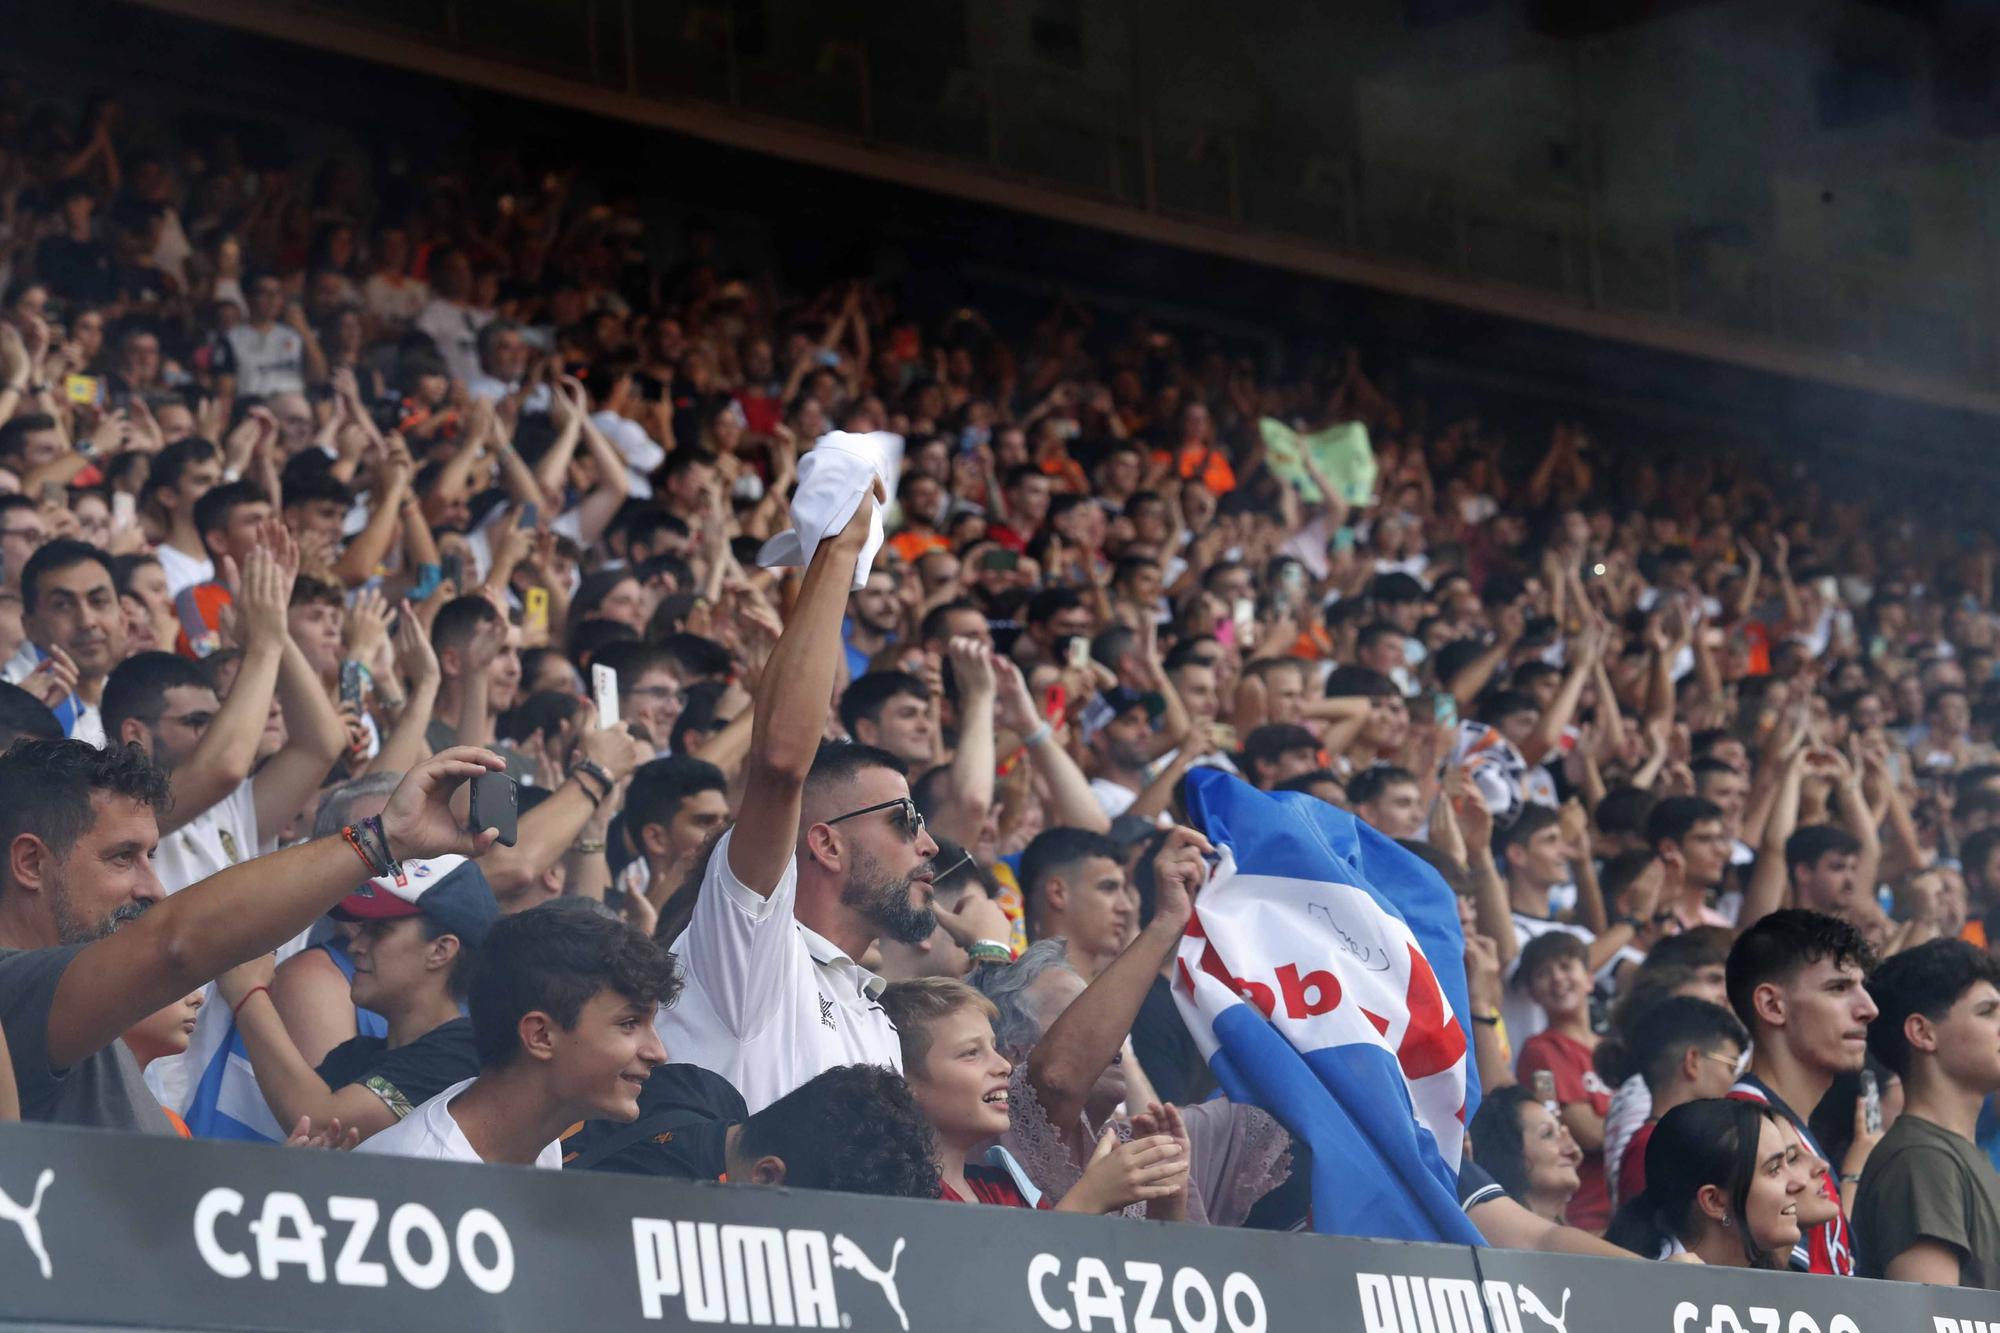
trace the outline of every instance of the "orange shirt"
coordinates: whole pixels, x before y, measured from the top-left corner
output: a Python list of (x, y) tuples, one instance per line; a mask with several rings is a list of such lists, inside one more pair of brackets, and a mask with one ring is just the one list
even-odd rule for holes
[(906, 530), (896, 534), (888, 539), (888, 546), (907, 564), (913, 564), (923, 555), (935, 550), (949, 550), (949, 542), (942, 536), (935, 533), (923, 533), (912, 530)]
[[(1220, 495), (1236, 489), (1237, 481), (1225, 451), (1218, 447), (1190, 443), (1181, 447), (1172, 461), (1177, 475), (1183, 480), (1200, 480), (1213, 494)], [(1166, 463), (1170, 460), (1166, 451), (1154, 451), (1155, 463)]]

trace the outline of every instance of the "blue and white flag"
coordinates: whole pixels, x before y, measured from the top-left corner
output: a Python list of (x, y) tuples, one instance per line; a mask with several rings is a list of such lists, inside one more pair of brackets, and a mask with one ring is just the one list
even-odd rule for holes
[(1228, 1096), (1266, 1109), (1313, 1149), (1313, 1227), (1325, 1233), (1456, 1243), (1484, 1243), (1457, 1203), (1456, 1182), (1465, 1126), (1478, 1104), (1477, 1077), (1460, 1015), (1469, 1012), (1455, 895), (1431, 867), (1352, 815), (1302, 793), (1265, 794), (1226, 774), (1198, 768), (1186, 779), (1189, 812), (1222, 854), (1220, 865), (1200, 893), (1176, 963), (1173, 991), (1190, 1031)]

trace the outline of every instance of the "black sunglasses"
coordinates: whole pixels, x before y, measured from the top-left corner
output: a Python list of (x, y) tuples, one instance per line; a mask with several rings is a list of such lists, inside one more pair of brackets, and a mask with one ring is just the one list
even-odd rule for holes
[(865, 815), (886, 810), (898, 810), (897, 821), (904, 836), (913, 839), (924, 831), (925, 823), (924, 818), (911, 797), (904, 796), (848, 812), (824, 821), (829, 826)]

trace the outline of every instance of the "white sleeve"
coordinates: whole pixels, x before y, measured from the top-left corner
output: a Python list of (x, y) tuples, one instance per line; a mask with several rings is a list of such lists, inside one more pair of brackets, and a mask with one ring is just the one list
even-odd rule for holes
[(797, 882), (797, 859), (788, 859), (780, 880), (767, 898), (737, 879), (728, 863), (733, 828), (718, 841), (710, 857), (691, 918), (679, 941), (681, 964), (698, 985), (717, 1016), (738, 1039), (754, 1036), (772, 1015), (794, 1000), (798, 974), (793, 953), (801, 946), (796, 937), (794, 911)]

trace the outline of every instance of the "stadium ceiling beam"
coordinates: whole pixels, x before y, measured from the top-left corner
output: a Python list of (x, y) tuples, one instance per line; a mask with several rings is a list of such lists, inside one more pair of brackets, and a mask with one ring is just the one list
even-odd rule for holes
[(1586, 307), (1523, 288), (1472, 281), (1445, 273), (1240, 226), (1220, 225), (1087, 198), (1015, 172), (885, 145), (706, 102), (673, 101), (600, 87), (372, 26), (287, 0), (124, 0), (150, 9), (427, 75), (781, 158), (1107, 232), (1660, 351), (2000, 419), (2000, 394), (1963, 382), (1866, 360), (1849, 353), (1807, 347), (1684, 320)]

